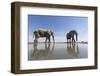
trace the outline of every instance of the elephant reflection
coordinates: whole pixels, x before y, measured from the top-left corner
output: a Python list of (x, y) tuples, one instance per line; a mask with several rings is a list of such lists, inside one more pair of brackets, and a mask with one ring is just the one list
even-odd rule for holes
[(79, 55), (79, 49), (78, 44), (73, 43), (75, 44), (71, 43), (67, 43), (67, 51), (68, 55), (70, 55), (72, 57), (78, 57)]
[(33, 47), (34, 48), (33, 51), (32, 57), (35, 59), (43, 59), (41, 58), (46, 59), (47, 57), (47, 60), (49, 56), (50, 57), (54, 49), (54, 45), (53, 43), (51, 47), (51, 43), (47, 43), (43, 44), (45, 45), (44, 49), (40, 49), (39, 50), (38, 45), (41, 45), (43, 43), (40, 44), (34, 44)]
[(39, 29), (33, 32), (33, 36), (35, 36), (35, 38), (34, 42), (37, 43), (38, 43), (38, 38), (40, 38), (41, 36), (41, 38), (45, 37), (46, 39), (45, 40), (46, 44), (48, 40), (49, 43), (51, 41), (50, 38), (52, 35), (53, 41), (54, 43), (54, 35), (53, 31), (44, 29)]
[(75, 30), (71, 30), (70, 32), (66, 34), (67, 42), (70, 42), (75, 43), (75, 39), (74, 37), (76, 34), (76, 42), (78, 39), (77, 35), (78, 35), (76, 31)]

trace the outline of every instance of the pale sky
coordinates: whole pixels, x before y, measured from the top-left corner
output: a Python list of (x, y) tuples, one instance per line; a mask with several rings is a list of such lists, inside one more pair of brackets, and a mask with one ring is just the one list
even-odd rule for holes
[[(76, 30), (78, 33), (78, 41), (88, 41), (88, 17), (71, 16), (50, 16), (46, 15), (48, 16), (44, 15), (46, 16), (40, 15), (28, 15), (28, 29), (29, 33), (28, 31), (29, 36), (28, 41), (31, 42), (34, 40), (33, 34), (33, 30), (34, 32), (35, 30), (40, 28), (45, 29), (50, 29), (54, 31), (55, 41), (56, 42), (66, 42), (66, 34), (71, 30)], [(44, 38), (41, 38), (38, 40), (43, 42)], [(52, 41), (52, 38), (51, 39)]]

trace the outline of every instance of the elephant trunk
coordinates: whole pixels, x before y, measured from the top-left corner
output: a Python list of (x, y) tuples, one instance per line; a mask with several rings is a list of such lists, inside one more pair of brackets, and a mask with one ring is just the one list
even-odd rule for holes
[(37, 31), (34, 31), (33, 34), (33, 39), (35, 36), (35, 39), (37, 35)]
[(76, 35), (76, 42), (78, 40), (77, 33)]
[(51, 34), (52, 35), (53, 43), (55, 42), (54, 37), (53, 31)]
[(55, 42), (54, 38), (54, 34), (53, 36), (52, 34), (53, 42)]
[(34, 37), (34, 31), (33, 33), (33, 39)]

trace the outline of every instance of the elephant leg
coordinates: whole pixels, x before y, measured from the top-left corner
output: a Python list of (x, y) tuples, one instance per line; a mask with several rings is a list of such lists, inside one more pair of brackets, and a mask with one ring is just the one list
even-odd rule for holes
[(45, 43), (47, 43), (47, 38), (46, 36)]
[(72, 43), (75, 43), (75, 39), (72, 39)]
[(34, 40), (34, 46), (37, 46), (38, 42), (37, 44), (37, 40)]
[(72, 46), (75, 47), (75, 42), (74, 43), (73, 41)]
[(69, 39), (69, 44), (71, 48), (71, 39)]
[(67, 39), (67, 43), (70, 43), (71, 41), (71, 39)]
[(69, 43), (73, 42), (71, 41), (73, 40), (69, 39)]
[(34, 39), (34, 43), (38, 43), (38, 39), (36, 39), (38, 38)]
[(68, 44), (68, 40), (67, 38), (67, 42)]
[(72, 42), (73, 44), (73, 40), (72, 38)]
[(34, 47), (34, 51), (38, 50), (37, 49), (37, 43), (35, 43), (33, 47)]
[(50, 44), (51, 40), (50, 42), (50, 37), (48, 37), (48, 41)]

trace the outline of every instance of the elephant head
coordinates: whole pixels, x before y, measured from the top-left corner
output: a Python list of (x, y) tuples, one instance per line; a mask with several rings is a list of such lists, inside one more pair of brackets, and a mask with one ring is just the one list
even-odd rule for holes
[(78, 39), (78, 35), (76, 30), (71, 30), (73, 31), (68, 32), (72, 34), (73, 37), (75, 34), (76, 38), (76, 42)]
[(33, 38), (35, 35), (35, 39), (38, 38), (40, 37), (38, 36), (40, 36), (38, 31), (34, 31), (33, 34)]

